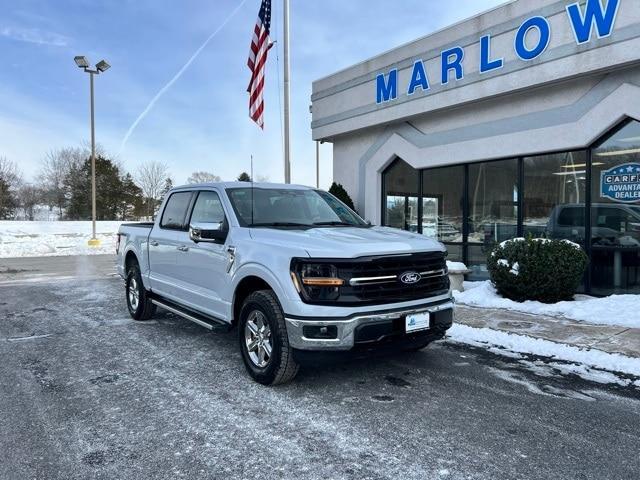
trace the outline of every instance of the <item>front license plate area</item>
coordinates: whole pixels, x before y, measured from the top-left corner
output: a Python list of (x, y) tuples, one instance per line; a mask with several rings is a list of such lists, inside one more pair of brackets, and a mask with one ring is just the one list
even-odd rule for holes
[(430, 312), (424, 312), (423, 313), (411, 314), (407, 315), (405, 321), (405, 325), (406, 333), (410, 333), (418, 331), (428, 330), (430, 327)]

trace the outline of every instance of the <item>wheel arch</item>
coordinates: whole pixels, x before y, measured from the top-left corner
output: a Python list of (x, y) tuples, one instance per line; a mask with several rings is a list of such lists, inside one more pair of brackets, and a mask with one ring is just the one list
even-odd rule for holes
[(237, 324), (242, 306), (246, 298), (254, 292), (261, 290), (272, 290), (278, 298), (278, 292), (277, 288), (274, 288), (273, 284), (266, 280), (262, 276), (255, 274), (249, 274), (239, 281), (234, 290), (232, 308), (231, 315), (232, 313), (231, 324)]
[(124, 262), (124, 268), (125, 274), (126, 274), (131, 266), (135, 264), (140, 265), (137, 255), (133, 249), (129, 249), (125, 255)]

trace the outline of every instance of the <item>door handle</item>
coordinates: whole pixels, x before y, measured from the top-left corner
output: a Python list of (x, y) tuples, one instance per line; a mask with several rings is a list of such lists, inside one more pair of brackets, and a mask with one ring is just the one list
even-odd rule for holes
[(180, 246), (176, 248), (178, 249), (177, 250), (181, 251), (182, 252), (187, 252), (189, 251), (189, 247), (185, 246)]
[(159, 242), (155, 241), (150, 241), (150, 246), (157, 247), (159, 246)]

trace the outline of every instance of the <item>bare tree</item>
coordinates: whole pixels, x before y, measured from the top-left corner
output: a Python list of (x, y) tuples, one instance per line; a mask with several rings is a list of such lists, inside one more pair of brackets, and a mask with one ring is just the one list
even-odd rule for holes
[(213, 183), (220, 182), (221, 178), (213, 173), (202, 171), (193, 172), (187, 180), (187, 184), (208, 183)]
[(50, 208), (56, 207), (61, 218), (67, 200), (67, 184), (69, 175), (73, 172), (79, 170), (82, 164), (91, 153), (82, 148), (63, 148), (50, 151), (43, 160), (40, 172), (37, 178), (39, 184), (44, 192), (44, 199)]
[(16, 163), (7, 159), (6, 157), (0, 157), (0, 177), (9, 187), (13, 188), (17, 188), (21, 182), (22, 175), (18, 168)]
[(149, 161), (139, 166), (136, 177), (136, 181), (142, 190), (147, 206), (147, 212), (150, 217), (153, 216), (154, 212), (162, 198), (168, 174), (168, 167), (165, 163), (157, 161)]
[(256, 182), (259, 183), (269, 183), (270, 181), (270, 177), (267, 175), (262, 175), (258, 174), (257, 176), (256, 174)]
[(24, 212), (25, 218), (30, 221), (34, 220), (35, 207), (42, 201), (42, 190), (39, 188), (31, 184), (25, 183), (18, 188), (18, 203)]

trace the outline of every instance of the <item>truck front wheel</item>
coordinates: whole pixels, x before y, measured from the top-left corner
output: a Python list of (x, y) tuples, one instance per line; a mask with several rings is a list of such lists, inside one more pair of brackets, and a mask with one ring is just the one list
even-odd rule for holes
[(251, 293), (244, 302), (241, 310), (238, 324), (239, 342), (244, 363), (249, 373), (254, 380), (265, 385), (274, 385), (287, 383), (295, 377), (299, 368), (293, 357), (293, 351), (289, 344), (284, 316), (280, 305), (274, 292), (270, 290), (264, 290)]
[(131, 265), (128, 270), (125, 284), (126, 288), (126, 296), (128, 309), (132, 319), (141, 321), (150, 319), (155, 312), (156, 308), (149, 297), (148, 293), (144, 287), (140, 271), (138, 265)]

